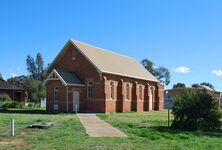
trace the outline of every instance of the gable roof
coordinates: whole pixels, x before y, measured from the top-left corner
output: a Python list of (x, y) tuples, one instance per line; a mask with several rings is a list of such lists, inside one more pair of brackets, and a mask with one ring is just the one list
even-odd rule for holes
[(0, 81), (0, 90), (20, 90), (25, 91), (25, 89), (23, 89), (23, 88), (12, 84), (7, 82), (8, 81), (6, 81), (2, 79)]
[(77, 76), (75, 73), (66, 71), (61, 69), (56, 69), (56, 70), (58, 73), (67, 84), (84, 84)]
[[(44, 82), (45, 85), (49, 80), (60, 80), (63, 84), (63, 85), (67, 86), (68, 85), (83, 86), (85, 86), (83, 82), (79, 79), (75, 73), (60, 69), (53, 69), (50, 74), (49, 74), (47, 78)], [(56, 78), (51, 78), (51, 77), (53, 74), (54, 72), (56, 76)]]
[(118, 75), (135, 78), (139, 79), (152, 81), (156, 82), (160, 82), (136, 60), (130, 57), (121, 55), (116, 53), (99, 48), (76, 40), (69, 40), (67, 43), (52, 63), (52, 65), (48, 69), (52, 69), (53, 64), (59, 59), (60, 55), (64, 54), (66, 50), (66, 46), (70, 43), (75, 47), (76, 47), (79, 52), (95, 67), (100, 74), (103, 73), (108, 73)]

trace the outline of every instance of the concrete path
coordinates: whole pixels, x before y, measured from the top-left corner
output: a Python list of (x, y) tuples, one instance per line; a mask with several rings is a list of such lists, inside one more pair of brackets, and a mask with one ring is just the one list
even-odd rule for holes
[(76, 115), (79, 117), (79, 118), (81, 122), (85, 128), (87, 133), (90, 137), (126, 137), (126, 135), (124, 133), (117, 129), (111, 126), (111, 125), (97, 117), (96, 114), (84, 114), (80, 113)]

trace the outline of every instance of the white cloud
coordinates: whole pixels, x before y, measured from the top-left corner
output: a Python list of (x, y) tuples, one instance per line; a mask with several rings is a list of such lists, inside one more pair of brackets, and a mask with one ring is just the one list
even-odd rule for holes
[(173, 70), (176, 72), (177, 73), (185, 74), (190, 72), (190, 68), (183, 66), (181, 66)]
[(18, 75), (14, 73), (10, 73), (11, 78), (12, 77), (14, 77), (18, 76)]
[(222, 77), (222, 70), (218, 69), (219, 70), (212, 70), (214, 71), (210, 72), (218, 77)]

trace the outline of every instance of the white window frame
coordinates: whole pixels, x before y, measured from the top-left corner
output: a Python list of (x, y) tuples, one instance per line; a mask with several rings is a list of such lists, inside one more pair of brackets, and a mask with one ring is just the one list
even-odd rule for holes
[(58, 103), (59, 99), (59, 87), (57, 86), (55, 86), (53, 90), (53, 95), (54, 103)]
[(88, 81), (87, 84), (87, 99), (90, 100), (92, 99), (92, 92), (93, 94), (92, 89), (93, 82), (92, 81)]

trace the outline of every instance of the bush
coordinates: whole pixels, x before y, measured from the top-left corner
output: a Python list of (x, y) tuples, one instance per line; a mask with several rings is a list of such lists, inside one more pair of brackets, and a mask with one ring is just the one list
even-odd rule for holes
[(9, 108), (17, 108), (17, 102), (15, 101), (9, 100), (5, 100), (4, 102), (3, 100), (2, 108), (8, 109)]
[(39, 103), (34, 103), (34, 107), (37, 108), (38, 108), (42, 105)]
[(16, 107), (17, 108), (24, 108), (25, 104), (22, 102), (17, 102)]
[(220, 127), (220, 120), (219, 122), (220, 117), (220, 113), (218, 107), (217, 102), (211, 95), (207, 94), (207, 92), (190, 89), (188, 89), (181, 93), (175, 98), (174, 103), (173, 109), (174, 119), (172, 123), (172, 127), (177, 129), (192, 130), (192, 131), (196, 130), (200, 130), (204, 131), (212, 129), (216, 129)]
[(5, 94), (1, 94), (0, 97), (0, 101), (10, 100), (12, 99), (8, 96), (10, 95)]
[(28, 106), (29, 107), (33, 107), (33, 104), (32, 103), (28, 103), (27, 107)]

